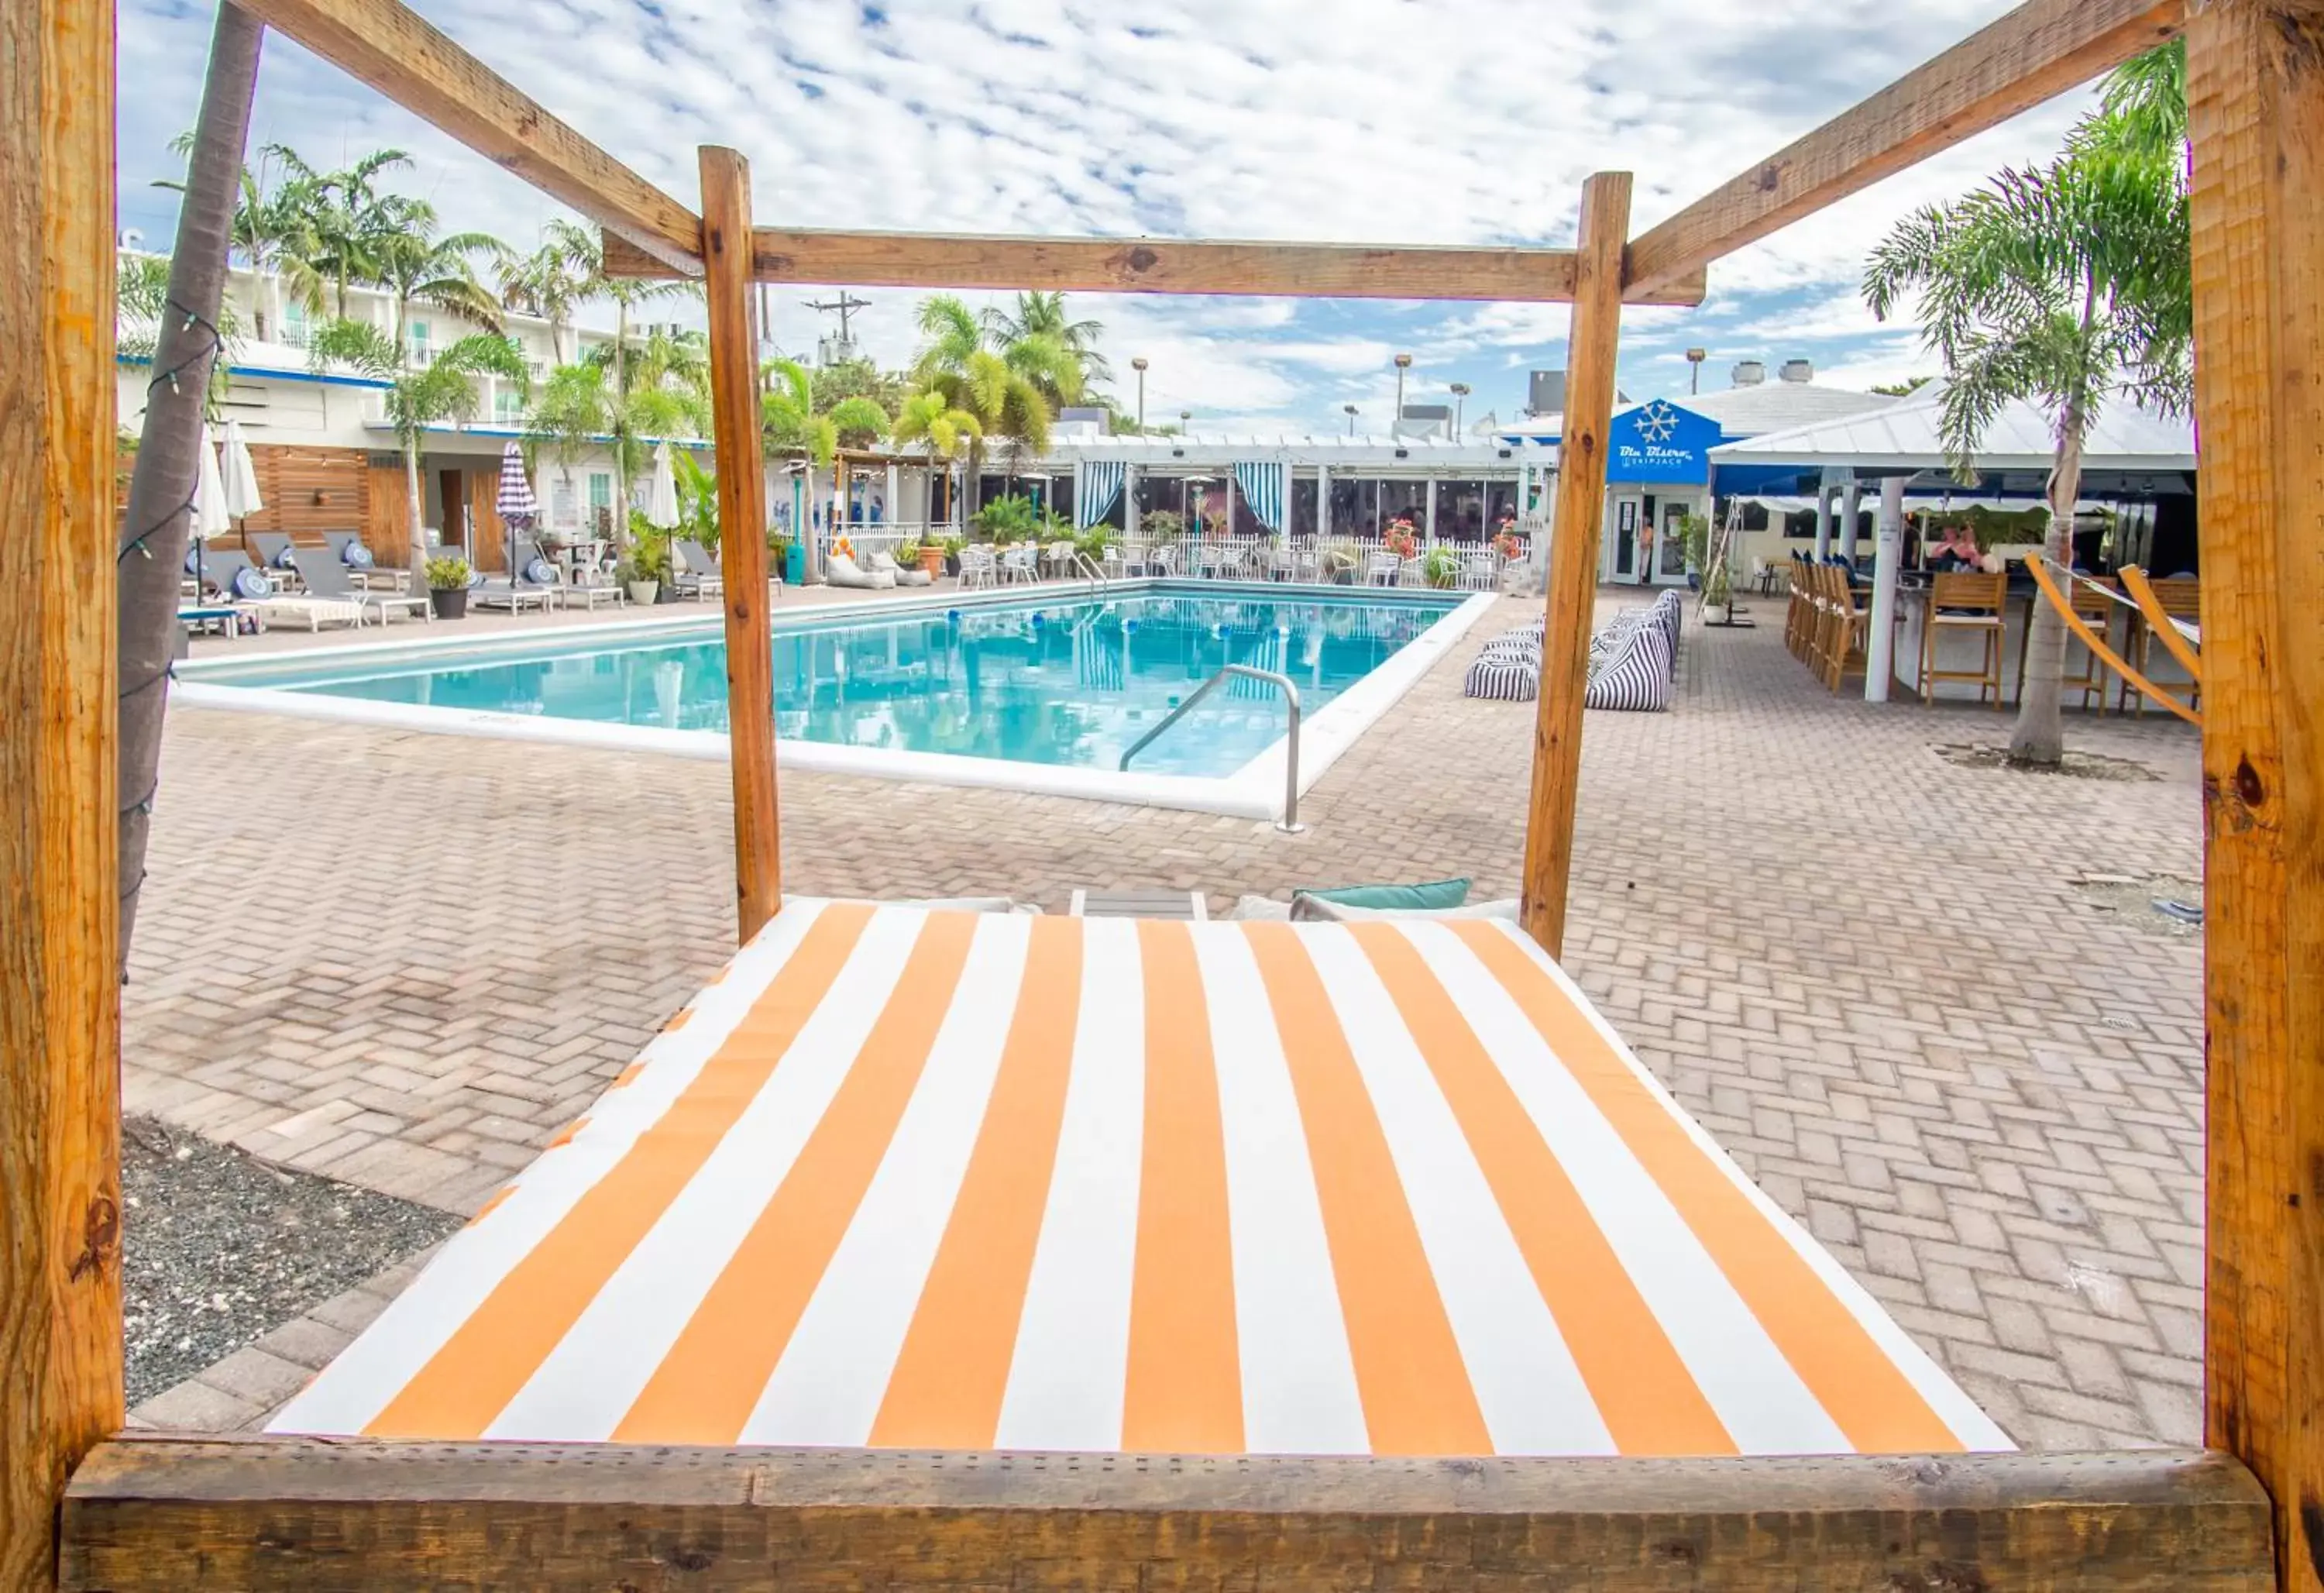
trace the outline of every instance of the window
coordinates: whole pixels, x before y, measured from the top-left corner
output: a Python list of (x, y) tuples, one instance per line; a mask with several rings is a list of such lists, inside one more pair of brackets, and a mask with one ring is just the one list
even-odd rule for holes
[(522, 417), (522, 401), (521, 395), (512, 387), (503, 387), (496, 390), (494, 401), (495, 420), (503, 423), (514, 422)]
[(417, 363), (425, 364), (429, 357), (431, 337), (430, 322), (416, 320), (408, 323), (408, 333), (412, 359)]
[(610, 472), (591, 472), (588, 479), (589, 526), (599, 534), (609, 534), (612, 528), (613, 480)]
[(295, 347), (308, 347), (309, 337), (309, 317), (305, 305), (294, 300), (286, 304), (281, 329), (281, 339), (286, 345)]

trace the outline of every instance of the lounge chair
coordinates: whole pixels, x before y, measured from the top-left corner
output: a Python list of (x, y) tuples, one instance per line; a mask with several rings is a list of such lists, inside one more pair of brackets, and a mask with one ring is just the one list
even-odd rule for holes
[(244, 537), (255, 562), (269, 571), (298, 573), (303, 580), (303, 572), (296, 561), (296, 551), (290, 537), (285, 533), (245, 533)]
[(353, 564), (347, 553), (350, 546), (364, 545), (361, 533), (354, 531), (327, 531), (321, 533), (323, 542), (332, 558), (342, 564)]
[(890, 589), (898, 585), (894, 573), (863, 570), (849, 554), (832, 552), (825, 559), (825, 580), (834, 587), (853, 589)]
[(543, 557), (537, 543), (524, 538), (515, 543), (516, 568), (506, 577), (490, 578), (471, 588), (470, 603), (476, 607), (503, 608), (517, 614), (529, 605), (540, 607), (545, 614), (558, 605), (565, 590), (553, 566)]
[(724, 595), (724, 579), (719, 560), (696, 542), (687, 539), (674, 539), (671, 546), (675, 560), (672, 577), (672, 591), (679, 597), (706, 599)]
[(428, 594), (404, 595), (357, 588), (353, 574), (324, 548), (305, 549), (305, 561), (298, 567), (310, 594), (320, 598), (352, 603), (364, 610), (377, 614), (383, 625), (395, 612), (415, 615), (423, 622), (432, 622), (432, 603)]
[(271, 579), (240, 550), (208, 552), (205, 562), (205, 577), (215, 583), (220, 597), (257, 616), (262, 629), (304, 622), (311, 632), (318, 632), (324, 624), (344, 624), (358, 627), (364, 623), (365, 610), (361, 605), (317, 594), (282, 595), (272, 590)]

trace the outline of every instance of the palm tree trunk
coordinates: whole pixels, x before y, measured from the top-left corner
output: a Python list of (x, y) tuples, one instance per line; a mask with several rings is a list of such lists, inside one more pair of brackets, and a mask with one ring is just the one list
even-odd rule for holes
[(613, 533), (617, 556), (629, 552), (629, 490), (626, 458), (628, 403), (628, 382), (626, 354), (629, 304), (625, 301), (617, 302), (617, 331), (613, 352), (613, 400), (616, 421), (613, 439), (613, 458), (616, 484)]
[(414, 434), (405, 440), (409, 561), (413, 592), (420, 594), (425, 593), (425, 568), (429, 554), (423, 511), (420, 468), (420, 454), (418, 436)]
[[(2037, 598), (2033, 607), (2024, 679), (2021, 682), (2021, 708), (2009, 748), (2009, 761), (2020, 766), (2055, 768), (2063, 761), (2061, 699), (2066, 632), (2062, 616), (2048, 601)], [(2045, 551), (2055, 566), (2070, 570), (2073, 557), (2072, 536), (2081, 473), (2086, 410), (2079, 402), (2068, 403), (2061, 419), (2059, 445), (2050, 487), (2051, 517)]]
[(168, 668), (176, 650), (180, 572), (186, 558), (204, 416), (215, 348), (205, 348), (220, 312), (228, 250), (263, 31), (256, 18), (230, 4), (219, 6), (171, 264), (168, 293), (173, 310), (161, 317), (152, 369), (178, 374), (150, 391), (122, 531), (124, 555), (118, 562), (119, 786), (120, 955), (124, 977), (140, 897), (167, 699)]

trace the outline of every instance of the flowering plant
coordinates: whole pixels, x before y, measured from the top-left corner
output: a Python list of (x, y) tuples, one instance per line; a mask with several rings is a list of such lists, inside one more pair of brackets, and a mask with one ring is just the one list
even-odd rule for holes
[(1401, 558), (1410, 558), (1416, 555), (1416, 544), (1414, 523), (1408, 519), (1399, 517), (1389, 523), (1384, 538), (1386, 548)]
[(1495, 551), (1505, 560), (1515, 560), (1524, 557), (1525, 548), (1521, 540), (1513, 530), (1513, 522), (1504, 521), (1499, 533), (1494, 540)]
[(843, 534), (833, 542), (831, 551), (835, 556), (843, 556), (852, 560), (855, 558), (851, 536)]

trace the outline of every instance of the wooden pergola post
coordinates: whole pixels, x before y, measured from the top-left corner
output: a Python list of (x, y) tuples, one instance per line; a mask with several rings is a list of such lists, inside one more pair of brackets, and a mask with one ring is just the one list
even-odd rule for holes
[(705, 145), (699, 150), (713, 414), (721, 532), (738, 905), (738, 939), (747, 943), (780, 907), (779, 829), (767, 575), (767, 514), (752, 248), (749, 165), (735, 150)]
[(1522, 917), (1525, 929), (1553, 958), (1561, 954), (1570, 880), (1590, 637), (1600, 551), (1632, 181), (1630, 173), (1612, 172), (1591, 176), (1583, 190), (1546, 597), (1546, 614), (1524, 862)]
[(2324, 1590), (2324, 4), (2317, 0), (2214, 0), (2194, 11), (2188, 32), (2200, 486), (2207, 909), (2208, 1149), (2207, 1442), (2245, 1460), (2273, 1498), (2278, 1585), (2288, 1593)]
[(113, 6), (92, 0), (0, 0), (0, 1588), (49, 1588), (55, 1582), (59, 1503), (74, 1466), (122, 1423), (124, 1399), (119, 1255), (115, 465), (115, 61)]

